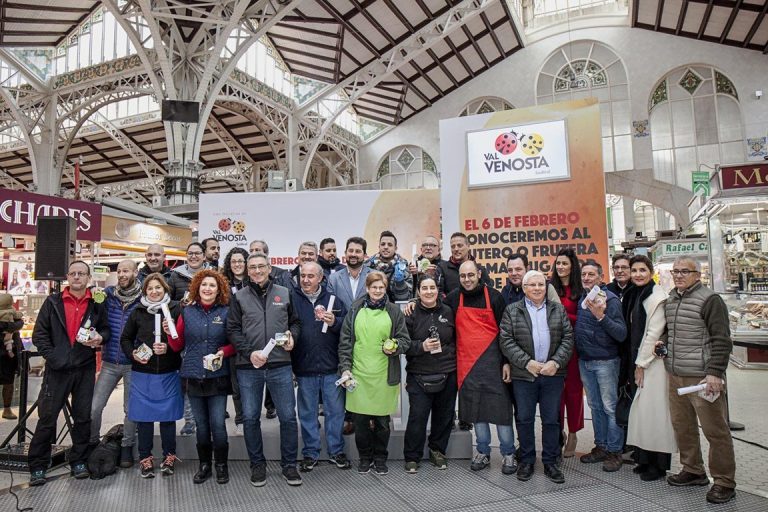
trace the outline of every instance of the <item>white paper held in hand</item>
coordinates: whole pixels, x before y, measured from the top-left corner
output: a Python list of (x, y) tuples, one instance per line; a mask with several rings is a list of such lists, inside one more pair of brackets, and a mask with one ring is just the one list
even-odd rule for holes
[(587, 309), (586, 301), (594, 301), (597, 297), (600, 291), (600, 290), (599, 286), (594, 286), (590, 291), (584, 300), (581, 305), (582, 309)]
[[(332, 312), (335, 301), (335, 296), (331, 294), (329, 301), (326, 311)], [(322, 333), (326, 333), (328, 329), (328, 325), (327, 323), (323, 323), (321, 330)]]
[(677, 392), (679, 396), (683, 396), (689, 394), (695, 393), (706, 390), (706, 383), (701, 384), (695, 385), (678, 388)]
[(176, 329), (169, 309), (167, 304), (162, 304), (161, 307), (164, 316), (167, 322), (172, 339), (178, 339), (178, 334)]
[(154, 328), (154, 342), (156, 343), (160, 343), (161, 341), (161, 315), (157, 313), (154, 316), (155, 325)]

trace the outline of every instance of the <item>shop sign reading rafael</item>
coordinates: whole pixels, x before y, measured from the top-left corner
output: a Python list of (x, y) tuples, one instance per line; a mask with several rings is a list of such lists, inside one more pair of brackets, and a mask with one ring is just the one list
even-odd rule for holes
[(701, 240), (697, 241), (662, 242), (659, 246), (659, 251), (657, 254), (657, 258), (666, 257), (673, 257), (685, 255), (686, 256), (699, 257), (708, 255), (708, 242), (705, 240)]
[(467, 132), (468, 184), (469, 188), (494, 186), (508, 184), (521, 184), (570, 179), (568, 152), (567, 128), (565, 119), (554, 121)]
[(74, 218), (77, 223), (77, 239), (82, 240), (97, 241), (101, 240), (101, 219), (102, 205), (89, 202), (64, 199), (56, 197), (11, 190), (0, 190), (0, 232), (32, 235), (36, 234), (37, 218), (41, 216), (68, 216)]

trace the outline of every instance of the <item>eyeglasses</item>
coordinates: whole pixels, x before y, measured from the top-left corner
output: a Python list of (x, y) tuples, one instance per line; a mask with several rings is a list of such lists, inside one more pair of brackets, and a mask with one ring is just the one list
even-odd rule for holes
[(524, 285), (524, 287), (531, 288), (544, 288), (546, 285), (546, 283), (528, 283)]
[(617, 271), (628, 270), (631, 268), (628, 266), (620, 266), (616, 265), (618, 266), (613, 266), (613, 270)]
[(80, 277), (87, 276), (90, 274), (86, 272), (69, 272), (67, 275), (67, 276), (72, 277)]
[(433, 243), (423, 243), (422, 242), (421, 247), (438, 247), (438, 245)]
[(247, 267), (249, 271), (250, 270), (263, 270), (269, 267), (268, 266), (267, 264), (260, 264), (258, 265), (250, 265)]
[(197, 251), (195, 252), (187, 252), (187, 256), (202, 256), (203, 254), (203, 252)]
[(684, 269), (680, 270), (676, 269), (674, 269), (670, 271), (673, 276), (679, 276), (686, 277), (690, 275), (691, 274), (699, 273), (699, 271), (695, 270)]

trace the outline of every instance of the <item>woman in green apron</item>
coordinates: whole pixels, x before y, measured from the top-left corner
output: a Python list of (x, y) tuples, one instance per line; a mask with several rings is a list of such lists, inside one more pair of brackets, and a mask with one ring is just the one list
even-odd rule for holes
[(355, 415), (355, 440), (360, 457), (358, 473), (368, 473), (372, 466), (377, 474), (387, 474), (387, 467), (390, 415), (397, 407), (401, 378), (400, 355), (408, 349), (410, 342), (404, 316), (398, 306), (389, 302), (387, 296), (387, 278), (382, 272), (374, 271), (366, 276), (366, 295), (355, 301), (344, 321), (339, 344), (339, 369), (343, 377), (351, 377), (343, 384), (349, 390), (353, 378), (355, 383), (354, 392), (347, 392), (346, 409)]

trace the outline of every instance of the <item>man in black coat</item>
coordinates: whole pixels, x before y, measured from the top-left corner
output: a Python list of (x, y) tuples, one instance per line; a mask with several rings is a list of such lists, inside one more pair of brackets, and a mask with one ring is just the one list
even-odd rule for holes
[(56, 420), (70, 395), (73, 423), (71, 431), (72, 447), (68, 456), (73, 476), (78, 479), (89, 478), (89, 473), (86, 464), (90, 432), (90, 419), (96, 371), (95, 349), (110, 338), (110, 333), (106, 312), (98, 295), (94, 299), (88, 286), (90, 278), (90, 268), (85, 262), (77, 260), (69, 265), (67, 277), (69, 284), (62, 293), (54, 293), (44, 301), (37, 318), (32, 340), (39, 353), (45, 358), (45, 374), (38, 401), (39, 419), (29, 449), (30, 485), (35, 486), (46, 484), (46, 471), (50, 464), (52, 440), (56, 437)]

